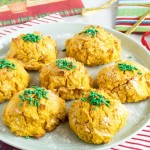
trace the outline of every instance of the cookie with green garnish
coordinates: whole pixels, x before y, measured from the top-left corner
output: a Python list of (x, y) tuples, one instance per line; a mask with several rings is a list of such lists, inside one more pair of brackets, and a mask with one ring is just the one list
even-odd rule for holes
[(150, 97), (150, 70), (140, 64), (133, 61), (125, 60), (121, 60), (119, 61), (118, 61), (113, 65), (102, 68), (99, 72), (97, 76), (97, 83), (99, 88), (102, 89), (107, 90), (110, 94), (112, 96), (120, 100), (122, 103), (137, 102), (144, 100)]
[(40, 85), (55, 92), (57, 95), (66, 100), (72, 100), (76, 98), (80, 97), (80, 96), (84, 90), (86, 90), (90, 89), (93, 83), (93, 81), (91, 77), (89, 75), (87, 70), (82, 63), (76, 61), (76, 60), (72, 58), (67, 57), (65, 58), (58, 59), (52, 63), (49, 63), (42, 67), (42, 68), (40, 71)]
[(80, 32), (75, 35), (71, 38), (67, 39), (66, 44), (65, 42), (66, 55), (69, 57), (75, 58), (76, 60), (81, 62), (86, 65), (91, 66), (95, 66), (108, 63), (117, 60), (119, 57), (120, 59), (121, 50), (120, 41), (113, 35), (107, 31), (103, 28), (99, 26), (89, 25), (91, 26), (85, 26), (85, 28)]
[(65, 121), (66, 117), (66, 105), (64, 100), (60, 98), (51, 91), (37, 86), (33, 86), (30, 88), (28, 88), (15, 94), (6, 106), (5, 106), (2, 117), (4, 124), (10, 128), (11, 132), (18, 136), (29, 137), (34, 137), (38, 138), (43, 136), (46, 132), (52, 131), (54, 129), (63, 121)]
[(98, 144), (108, 143), (119, 130), (125, 125), (127, 116), (128, 114), (126, 109), (121, 103), (121, 102), (109, 96), (105, 91), (101, 90), (92, 89), (85, 92), (84, 93), (82, 97), (73, 103), (69, 109), (69, 115), (68, 113), (70, 127), (79, 138), (84, 141), (89, 143)]

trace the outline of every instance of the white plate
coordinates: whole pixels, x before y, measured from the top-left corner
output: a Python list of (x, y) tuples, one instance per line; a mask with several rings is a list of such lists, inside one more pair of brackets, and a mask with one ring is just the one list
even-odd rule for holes
[[(148, 123), (150, 116), (150, 100), (149, 100), (138, 103), (132, 104), (125, 104), (129, 112), (129, 115), (126, 126), (119, 131), (114, 137), (111, 142), (107, 144), (99, 145), (88, 144), (80, 140), (69, 128), (68, 123), (64, 123), (59, 126), (52, 132), (46, 134), (43, 138), (37, 139), (31, 139), (33, 138), (27, 139), (23, 138), (14, 136), (7, 127), (4, 126), (2, 122), (1, 115), (0, 118), (0, 140), (18, 148), (30, 150), (32, 149), (41, 150), (57, 149), (66, 150), (77, 150), (90, 149), (94, 150), (99, 149), (107, 149), (123, 141), (132, 136)], [(17, 36), (22, 33), (30, 33), (34, 31), (39, 31), (45, 35), (51, 35), (57, 42), (58, 46), (57, 48), (59, 52), (58, 57), (62, 57), (65, 56), (65, 52), (61, 52), (64, 48), (64, 44), (66, 39), (73, 36), (76, 33), (80, 32), (85, 25), (86, 24), (76, 24), (58, 23), (53, 24), (47, 24), (37, 25), (33, 27), (28, 27), (10, 35), (0, 40), (0, 55), (1, 57), (5, 56), (8, 51), (10, 43), (12, 38)], [(138, 61), (146, 67), (150, 67), (150, 53), (132, 39), (128, 37), (123, 34), (118, 32), (111, 29), (106, 29), (121, 40), (122, 46), (122, 58), (128, 59), (128, 56), (132, 56), (132, 60)], [(98, 67), (88, 68), (89, 73), (94, 77), (96, 76), (101, 66)], [(34, 82), (38, 82), (38, 77), (32, 72), (32, 85)], [(0, 114), (1, 114), (3, 108), (7, 102), (0, 104)]]

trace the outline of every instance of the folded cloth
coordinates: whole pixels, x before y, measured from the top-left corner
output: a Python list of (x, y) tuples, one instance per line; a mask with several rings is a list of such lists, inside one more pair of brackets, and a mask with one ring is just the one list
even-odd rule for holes
[[(125, 32), (137, 22), (141, 16), (142, 16), (149, 11), (150, 11), (150, 0), (119, 0), (118, 5), (116, 20), (116, 22), (115, 29), (119, 31)], [(147, 17), (147, 18), (143, 20), (139, 26), (133, 31), (135, 32), (145, 32), (150, 30), (150, 17)]]
[(18, 29), (27, 27), (28, 26), (32, 26), (36, 24), (49, 23), (58, 22), (62, 22), (63, 21), (61, 16), (58, 14), (53, 14), (49, 15), (43, 18), (38, 18), (40, 19), (33, 20), (29, 22), (27, 22), (23, 24), (21, 24), (15, 27), (12, 27), (6, 30), (0, 31), (0, 38), (6, 35), (18, 30)]
[(58, 12), (61, 16), (68, 16), (80, 14), (83, 7), (84, 7), (82, 1), (80, 0), (0, 0), (0, 26), (3, 26), (17, 24), (26, 22), (34, 19), (41, 18), (50, 14)]
[[(124, 142), (119, 143), (118, 145), (106, 150), (149, 150), (150, 148), (150, 121), (149, 124), (142, 130), (141, 130), (135, 135), (131, 138)], [(7, 35), (27, 26), (34, 26), (36, 24), (46, 23), (59, 22), (63, 22), (63, 20), (59, 14), (53, 14), (46, 17), (36, 20), (31, 21), (17, 26), (18, 27), (13, 27), (9, 29), (5, 30), (1, 32), (0, 33), (0, 37)], [(18, 149), (13, 147), (0, 141), (0, 150), (20, 150)]]

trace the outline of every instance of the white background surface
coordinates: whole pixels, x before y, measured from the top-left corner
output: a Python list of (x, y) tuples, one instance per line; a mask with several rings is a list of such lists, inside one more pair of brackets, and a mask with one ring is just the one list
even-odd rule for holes
[[(117, 7), (116, 7), (118, 2), (116, 2), (110, 7), (105, 9), (97, 12), (93, 14), (87, 15), (89, 16), (84, 16), (84, 17), (80, 15), (66, 17), (62, 18), (65, 20), (63, 21), (70, 22), (87, 23), (92, 24), (98, 24), (105, 27), (109, 28), (113, 28), (114, 30), (115, 23), (115, 19), (116, 15)], [(91, 7), (95, 7), (99, 6), (108, 1), (109, 0), (82, 0), (83, 3), (86, 8)], [(131, 34), (130, 36), (132, 37), (141, 43), (140, 41), (142, 34)], [(0, 27), (0, 31), (2, 31), (2, 30), (10, 28), (10, 26), (6, 26), (8, 27)], [(15, 25), (14, 25), (12, 26), (17, 26)]]

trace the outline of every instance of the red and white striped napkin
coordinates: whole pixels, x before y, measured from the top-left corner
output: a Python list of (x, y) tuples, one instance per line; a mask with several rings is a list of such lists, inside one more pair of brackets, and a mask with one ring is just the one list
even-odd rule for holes
[(63, 21), (61, 16), (58, 14), (52, 14), (43, 18), (38, 18), (40, 19), (30, 21), (23, 24), (18, 25), (14, 27), (9, 27), (11, 28), (1, 31), (0, 32), (0, 38), (4, 36), (14, 32), (15, 31), (19, 30), (20, 28), (24, 28), (28, 26), (34, 26), (36, 24), (49, 23), (58, 22), (62, 22)]
[[(149, 125), (146, 126), (143, 130), (139, 132), (134, 136), (128, 140), (124, 142), (119, 144), (116, 146), (109, 149), (110, 150), (150, 150), (150, 123), (149, 121)], [(61, 16), (57, 14), (51, 14), (53, 15), (46, 16), (46, 17), (35, 20), (19, 25), (15, 27), (10, 28), (6, 30), (1, 31), (0, 33), (0, 37), (2, 37), (9, 34), (14, 32), (20, 29), (20, 28), (24, 28), (28, 26), (34, 26), (35, 24), (48, 23), (58, 22), (62, 22), (63, 20)], [(18, 150), (14, 148), (0, 141), (0, 150)]]
[(149, 125), (146, 126), (143, 130), (139, 132), (134, 136), (128, 140), (122, 143), (121, 143), (114, 147), (109, 150), (150, 150), (150, 122)]

